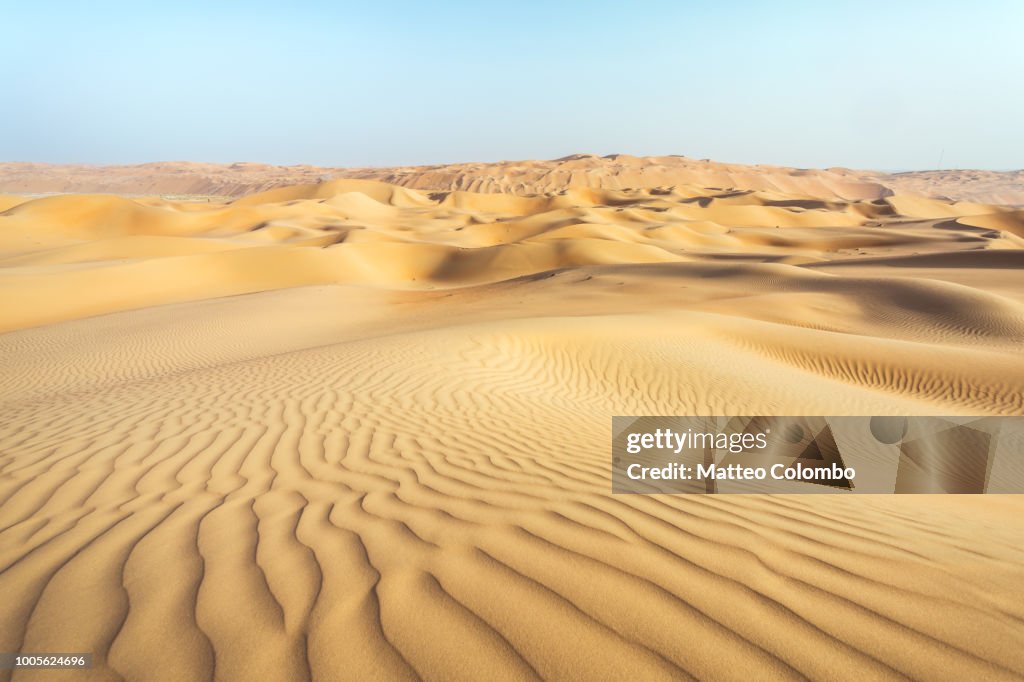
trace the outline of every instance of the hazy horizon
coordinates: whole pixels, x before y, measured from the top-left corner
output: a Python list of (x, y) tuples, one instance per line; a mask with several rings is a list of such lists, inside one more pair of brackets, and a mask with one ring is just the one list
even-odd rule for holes
[(499, 7), (455, 1), (429, 7), (403, 2), (377, 7), (307, 2), (287, 7), (269, 3), (167, 6), (104, 1), (85, 8), (64, 1), (8, 9), (12, 33), (0, 49), (0, 73), (9, 105), (1, 114), (0, 160), (50, 163), (131, 164), (177, 160), (347, 167), (417, 165), (561, 157), (574, 153), (684, 156), (732, 163), (902, 171), (957, 168), (1009, 170), (1024, 168), (1024, 137), (1016, 133), (1024, 112), (1024, 93), (1014, 86), (1024, 68), (1024, 52), (1015, 34), (1024, 22), (1024, 5), (986, 0), (965, 8), (953, 2), (859, 3), (857, 7), (820, 7), (808, 2), (651, 3), (641, 8), (607, 3), (521, 4), (512, 14)]
[[(680, 156), (692, 159), (697, 158), (686, 154), (668, 153), (655, 153), (642, 155), (625, 152), (615, 152), (608, 154), (599, 154), (587, 152), (578, 152), (560, 157), (546, 158), (535, 157), (531, 159), (521, 158), (466, 159), (441, 162), (426, 162), (411, 164), (395, 164), (325, 165), (302, 162), (282, 163), (252, 159), (211, 160), (194, 158), (170, 158), (125, 162), (112, 162), (108, 163), (64, 161), (37, 161), (29, 159), (0, 159), (0, 163), (43, 164), (57, 166), (86, 166), (105, 167), (140, 166), (162, 164), (210, 164), (224, 166), (239, 164), (263, 165), (286, 168), (307, 166), (326, 169), (339, 168), (379, 168), (424, 167), (457, 164), (492, 164), (537, 161), (555, 161), (574, 155), (604, 157), (615, 156), (654, 157)], [(815, 166), (793, 166), (703, 157), (699, 159), (724, 164), (789, 167), (801, 170), (825, 170), (833, 168), (845, 168), (849, 170), (875, 172), (894, 175), (903, 173), (971, 171), (975, 170), (1008, 173), (1024, 170), (1024, 166), (1018, 167), (995, 168), (955, 167), (946, 166), (940, 167), (902, 168), (896, 169), (841, 166), (834, 164)]]

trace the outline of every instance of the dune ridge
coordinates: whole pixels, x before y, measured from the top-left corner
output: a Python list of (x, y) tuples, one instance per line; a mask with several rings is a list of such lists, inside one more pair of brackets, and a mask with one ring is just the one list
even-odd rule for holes
[(346, 178), (374, 180), (421, 190), (524, 194), (552, 193), (575, 187), (616, 190), (688, 185), (706, 188), (767, 191), (845, 199), (874, 199), (896, 194), (1024, 207), (1024, 170), (998, 171), (959, 169), (889, 173), (841, 168), (815, 169), (723, 163), (706, 159), (698, 160), (679, 155), (640, 157), (623, 154), (606, 155), (575, 154), (557, 159), (464, 163), (398, 167), (322, 167), (307, 165), (277, 166), (259, 163), (218, 164), (191, 162), (163, 162), (118, 166), (0, 162), (0, 193), (27, 194), (62, 193), (110, 193), (126, 195), (167, 195), (205, 197), (238, 197), (283, 186)]
[[(566, 268), (626, 264), (740, 262), (803, 265), (853, 258), (963, 254), (965, 259), (1017, 253), (1024, 242), (1024, 213), (1007, 207), (899, 196), (870, 200), (824, 200), (764, 191), (712, 191), (695, 187), (613, 190), (574, 188), (541, 195), (484, 194), (469, 192), (421, 192), (374, 181), (347, 179), (267, 190), (229, 202), (203, 203), (97, 195), (64, 195), (22, 200), (0, 213), (0, 300), (5, 306), (0, 331), (143, 306), (305, 285), (343, 283), (407, 290), (436, 290), (492, 283)], [(962, 306), (951, 300), (952, 315)]]
[[(419, 189), (362, 179), (336, 179), (210, 201), (89, 195), (0, 198), (0, 584), (0, 651), (89, 651), (96, 656), (92, 671), (53, 671), (49, 679), (1012, 679), (1024, 677), (1024, 606), (1017, 597), (1024, 575), (1024, 502), (1016, 496), (612, 496), (609, 487), (610, 416), (617, 414), (1024, 414), (1024, 217), (1011, 207), (897, 194), (840, 196), (828, 183), (740, 190), (678, 184), (640, 188), (573, 186), (542, 193)], [(32, 679), (32, 671), (0, 671), (0, 679)]]

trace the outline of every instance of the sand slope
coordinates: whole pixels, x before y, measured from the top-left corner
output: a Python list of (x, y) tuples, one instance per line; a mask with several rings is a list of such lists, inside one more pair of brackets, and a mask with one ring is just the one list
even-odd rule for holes
[(0, 222), (0, 562), (0, 651), (92, 651), (97, 667), (47, 679), (951, 679), (1018, 679), (1024, 675), (1024, 524), (1024, 502), (1014, 497), (611, 496), (608, 465), (610, 417), (615, 414), (1021, 414), (1024, 410), (1024, 256), (1018, 210), (899, 196), (849, 200), (772, 191), (715, 191), (682, 185), (642, 190), (575, 188), (539, 196), (421, 191), (376, 182), (341, 180), (259, 193), (229, 204), (75, 196), (10, 201)]

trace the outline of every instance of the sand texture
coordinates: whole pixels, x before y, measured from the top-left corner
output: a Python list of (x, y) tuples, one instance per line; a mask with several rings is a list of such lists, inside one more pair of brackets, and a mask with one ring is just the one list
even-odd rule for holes
[[(624, 189), (586, 186), (472, 187), (489, 193), (412, 188), (353, 178), (273, 189), (227, 202), (87, 195), (0, 199), (0, 651), (95, 653), (91, 672), (46, 672), (47, 680), (694, 679), (892, 679), (1009, 680), (1024, 677), (1024, 499), (1011, 496), (611, 496), (610, 417), (616, 414), (1022, 414), (1024, 405), (1024, 210), (908, 195), (836, 173), (737, 175)], [(224, 194), (182, 182), (181, 193)], [(14, 680), (44, 679), (23, 670)]]
[(344, 178), (380, 181), (413, 189), (443, 191), (461, 190), (488, 193), (552, 193), (571, 188), (610, 189), (648, 189), (681, 185), (813, 195), (820, 199), (872, 199), (898, 194), (1024, 207), (1024, 171), (945, 170), (886, 173), (839, 168), (813, 169), (724, 163), (675, 155), (644, 157), (616, 154), (600, 157), (588, 154), (576, 154), (558, 159), (397, 167), (337, 168), (306, 165), (278, 166), (255, 163), (218, 164), (190, 162), (165, 162), (120, 166), (59, 165), (36, 163), (0, 162), (0, 193), (114, 193), (124, 195), (167, 195), (179, 197), (236, 197), (282, 186)]

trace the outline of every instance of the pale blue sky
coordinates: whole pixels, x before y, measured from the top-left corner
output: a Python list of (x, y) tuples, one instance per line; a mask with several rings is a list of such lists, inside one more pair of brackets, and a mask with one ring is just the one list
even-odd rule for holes
[(250, 161), (328, 165), (383, 165), (555, 157), (571, 153), (676, 154), (734, 162), (895, 169), (955, 167), (1007, 169), (1024, 167), (1024, 4), (1021, 0), (802, 2), (602, 2), (301, 2), (95, 2), (0, 2), (5, 34), (0, 42), (0, 160), (107, 163), (133, 163), (159, 160)]

